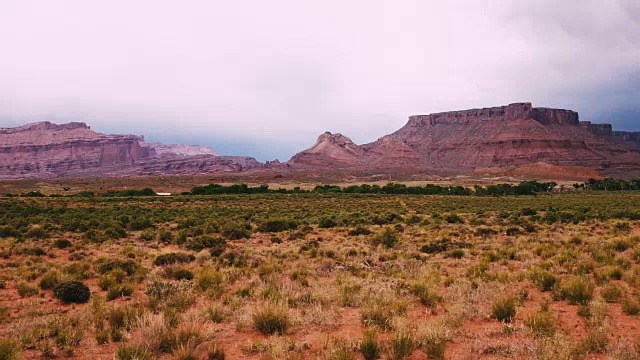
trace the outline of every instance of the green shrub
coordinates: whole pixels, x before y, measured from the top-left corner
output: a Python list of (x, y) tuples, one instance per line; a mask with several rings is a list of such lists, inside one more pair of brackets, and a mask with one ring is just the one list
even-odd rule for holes
[(134, 289), (133, 285), (129, 284), (121, 284), (119, 285), (114, 285), (109, 288), (107, 292), (107, 296), (106, 297), (108, 301), (111, 301), (121, 297), (128, 297), (130, 296), (134, 293)]
[(20, 297), (29, 297), (37, 295), (39, 291), (37, 287), (30, 286), (30, 285), (24, 282), (21, 282), (17, 284), (16, 283), (15, 287)]
[(320, 219), (319, 224), (319, 228), (332, 228), (337, 226), (337, 222), (331, 217), (324, 217)]
[(116, 269), (123, 270), (129, 276), (133, 275), (139, 268), (139, 266), (134, 260), (126, 259), (102, 259), (98, 261), (97, 271), (101, 274), (104, 274), (112, 271)]
[(225, 250), (224, 249), (226, 246), (226, 240), (221, 237), (214, 237), (206, 235), (201, 235), (194, 238), (188, 240), (184, 245), (185, 249), (197, 252), (207, 248), (213, 248)]
[(129, 229), (132, 231), (138, 231), (147, 229), (153, 227), (152, 223), (149, 219), (145, 218), (139, 218), (132, 220), (129, 224)]
[(251, 225), (247, 223), (235, 222), (230, 222), (223, 225), (221, 230), (221, 234), (225, 237), (230, 240), (234, 240), (250, 238), (252, 230)]
[(194, 276), (193, 272), (187, 269), (183, 268), (167, 268), (165, 273), (167, 277), (168, 277), (175, 280), (191, 280), (195, 277)]
[(382, 349), (379, 341), (376, 332), (372, 330), (365, 331), (365, 333), (362, 341), (359, 348), (360, 352), (365, 360), (375, 360), (381, 358)]
[(20, 360), (20, 350), (19, 345), (15, 341), (10, 338), (2, 338), (0, 341), (0, 360)]
[(359, 226), (349, 231), (348, 234), (350, 236), (366, 235), (370, 235), (372, 232), (368, 229), (367, 228), (362, 226)]
[(609, 344), (609, 340), (606, 328), (602, 328), (592, 329), (588, 331), (587, 335), (582, 341), (580, 345), (580, 350), (585, 353), (606, 353)]
[(104, 234), (107, 239), (111, 239), (115, 240), (119, 239), (124, 238), (127, 236), (126, 230), (120, 227), (110, 227), (104, 231)]
[(421, 303), (426, 306), (431, 307), (435, 306), (441, 299), (432, 289), (430, 285), (426, 283), (417, 283), (413, 285), (411, 289), (411, 293), (418, 297)]
[(39, 288), (43, 290), (48, 290), (52, 289), (61, 282), (61, 275), (57, 270), (53, 269), (48, 271), (44, 274), (43, 275), (38, 284)]
[(64, 249), (72, 246), (72, 242), (66, 239), (58, 239), (54, 241), (53, 246), (54, 247), (60, 249)]
[(138, 346), (131, 346), (122, 344), (117, 347), (115, 356), (117, 360), (146, 360), (154, 358), (152, 354), (146, 347)]
[(390, 248), (394, 248), (398, 241), (398, 234), (395, 230), (390, 227), (386, 227), (372, 238), (372, 242), (374, 246), (382, 245), (385, 247)]
[(272, 304), (267, 304), (262, 308), (255, 311), (254, 312), (252, 317), (255, 328), (262, 333), (266, 335), (279, 334), (285, 334), (290, 325), (290, 321), (287, 309), (281, 306)]
[(268, 220), (259, 226), (258, 229), (261, 232), (280, 232), (288, 230), (294, 230), (298, 228), (298, 224), (296, 222), (287, 220)]
[(90, 291), (88, 287), (82, 283), (78, 281), (69, 281), (58, 284), (55, 288), (53, 292), (55, 297), (62, 301), (66, 303), (86, 303), (89, 299), (90, 295)]
[(534, 268), (530, 273), (530, 278), (534, 284), (540, 291), (544, 292), (552, 290), (558, 282), (558, 277), (554, 274), (546, 270), (538, 269), (540, 268)]
[(11, 237), (18, 238), (21, 236), (20, 232), (13, 227), (11, 226), (0, 226), (0, 238), (6, 238)]
[(417, 348), (417, 344), (413, 336), (410, 332), (406, 331), (399, 331), (394, 337), (391, 341), (390, 346), (390, 351), (391, 359), (398, 360), (406, 359)]
[(457, 214), (447, 214), (443, 217), (446, 222), (452, 224), (463, 223), (465, 222), (464, 219)]
[(176, 264), (177, 263), (189, 263), (195, 261), (195, 256), (192, 254), (176, 252), (171, 253), (167, 253), (163, 254), (157, 256), (154, 261), (154, 265), (159, 266)]
[(207, 360), (225, 360), (226, 357), (224, 349), (221, 345), (217, 343), (214, 343), (209, 346), (207, 353)]
[(623, 289), (618, 286), (611, 284), (610, 284), (601, 290), (601, 294), (604, 300), (610, 303), (613, 303), (618, 302), (623, 295)]
[(219, 272), (210, 270), (203, 269), (197, 274), (195, 282), (196, 284), (196, 288), (201, 291), (208, 291), (212, 290), (216, 293), (221, 294), (223, 290), (223, 286), (224, 282), (223, 276)]
[(622, 303), (622, 310), (628, 315), (636, 315), (640, 313), (640, 302), (636, 299), (632, 297), (629, 296), (625, 298), (625, 299)]
[(158, 237), (159, 241), (166, 244), (171, 243), (173, 242), (174, 238), (174, 236), (172, 232), (170, 231), (161, 231)]
[(500, 321), (508, 323), (512, 321), (516, 314), (517, 300), (513, 297), (502, 297), (504, 298), (499, 298), (494, 301), (492, 307), (492, 316), (496, 319)]
[(588, 279), (580, 277), (573, 277), (561, 283), (554, 293), (554, 297), (561, 300), (567, 300), (573, 304), (578, 304), (582, 305), (587, 303), (592, 300), (593, 296), (594, 286)]
[(45, 239), (49, 237), (49, 235), (45, 229), (39, 226), (35, 226), (35, 227), (30, 228), (25, 234), (26, 237), (32, 239)]
[(555, 333), (554, 324), (554, 319), (552, 314), (548, 311), (539, 311), (528, 316), (525, 321), (525, 325), (537, 336), (551, 336)]

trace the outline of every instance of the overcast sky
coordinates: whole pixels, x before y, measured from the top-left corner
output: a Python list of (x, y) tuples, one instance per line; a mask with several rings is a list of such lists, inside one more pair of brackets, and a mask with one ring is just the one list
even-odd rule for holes
[(44, 120), (57, 122), (84, 121), (100, 132), (145, 134), (148, 140), (209, 145), (222, 154), (249, 155), (262, 160), (277, 158), (286, 160), (297, 151), (312, 145), (318, 135), (326, 130), (350, 136), (357, 143), (370, 142), (403, 126), (409, 115), (530, 101), (536, 106), (569, 108), (579, 112), (582, 120), (613, 123), (617, 129), (640, 130), (640, 0), (499, 0), (495, 1), (361, 0), (237, 0), (233, 1), (89, 0), (0, 0), (0, 127)]

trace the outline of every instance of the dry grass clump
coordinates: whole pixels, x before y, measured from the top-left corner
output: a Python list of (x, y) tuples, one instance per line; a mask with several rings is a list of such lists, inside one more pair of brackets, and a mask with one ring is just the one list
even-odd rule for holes
[(257, 330), (266, 335), (281, 334), (285, 334), (291, 325), (291, 322), (287, 307), (281, 304), (271, 303), (267, 303), (262, 306), (254, 310), (252, 317), (253, 325)]

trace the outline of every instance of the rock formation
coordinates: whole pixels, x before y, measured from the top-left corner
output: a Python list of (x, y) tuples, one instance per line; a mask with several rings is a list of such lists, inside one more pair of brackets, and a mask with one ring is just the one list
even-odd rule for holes
[(48, 122), (40, 122), (13, 128), (0, 128), (0, 178), (43, 177), (99, 176), (161, 175), (174, 174), (197, 174), (219, 172), (236, 172), (263, 167), (254, 158), (216, 156), (214, 151), (208, 147), (180, 145), (166, 145), (159, 143), (144, 143), (143, 136), (129, 135), (107, 135), (95, 132), (84, 123), (71, 123), (58, 125)]
[(516, 168), (527, 164), (542, 163), (559, 166), (592, 168), (603, 173), (610, 173), (635, 171), (640, 173), (640, 156), (637, 152), (640, 144), (638, 133), (627, 133), (613, 132), (610, 124), (595, 124), (579, 121), (578, 113), (570, 110), (542, 108), (533, 108), (530, 103), (518, 103), (507, 106), (411, 116), (403, 128), (372, 143), (357, 146), (343, 135), (323, 134), (313, 147), (294, 156), (288, 163), (295, 168), (308, 168), (324, 166), (334, 169), (342, 167), (365, 172), (413, 173), (439, 170), (455, 173), (469, 173), (480, 168)]

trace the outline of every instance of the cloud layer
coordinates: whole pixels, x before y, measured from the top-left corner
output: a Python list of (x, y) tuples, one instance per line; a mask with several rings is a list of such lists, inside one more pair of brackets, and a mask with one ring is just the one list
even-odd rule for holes
[(294, 0), (248, 1), (165, 1), (7, 0), (0, 3), (0, 127), (47, 119), (59, 122), (83, 120), (99, 131), (144, 133), (152, 140), (207, 144), (224, 154), (251, 155), (263, 160), (273, 158), (288, 159), (294, 152), (310, 145), (325, 130), (342, 132), (362, 144), (402, 127), (408, 115), (530, 101), (539, 106), (570, 108), (579, 111), (583, 120), (612, 122), (619, 129), (640, 129), (640, 4), (635, 0), (601, 1), (592, 0), (470, 1), (430, 2), (417, 0), (365, 0), (308, 2)]

